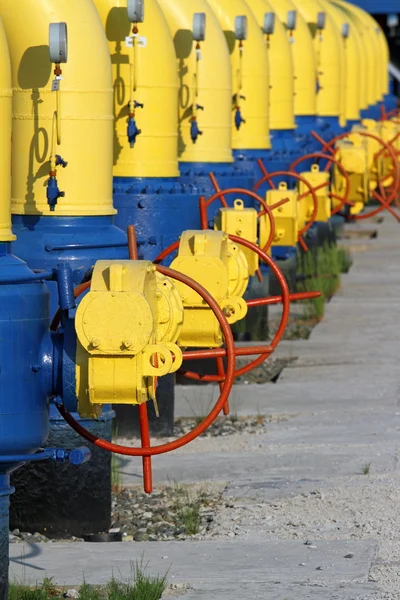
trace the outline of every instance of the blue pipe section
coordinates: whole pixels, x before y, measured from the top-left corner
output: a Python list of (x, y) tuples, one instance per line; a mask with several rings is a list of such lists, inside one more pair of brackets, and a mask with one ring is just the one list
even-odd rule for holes
[[(128, 253), (126, 233), (115, 227), (112, 216), (68, 217), (49, 217), (30, 215), (13, 215), (13, 231), (17, 238), (13, 245), (14, 252), (33, 270), (44, 269), (50, 271), (56, 268), (60, 262), (69, 263), (72, 270), (72, 281), (75, 286), (85, 280), (97, 260), (112, 259), (128, 259)], [(48, 282), (50, 293), (50, 306), (51, 316), (55, 313), (58, 307), (58, 300), (57, 281)]]

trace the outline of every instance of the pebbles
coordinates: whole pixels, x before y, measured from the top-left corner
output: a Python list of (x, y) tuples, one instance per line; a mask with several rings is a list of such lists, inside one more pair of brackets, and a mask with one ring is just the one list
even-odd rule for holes
[(208, 527), (213, 521), (216, 507), (221, 495), (215, 495), (209, 490), (201, 489), (193, 492), (182, 486), (168, 486), (162, 490), (158, 490), (149, 496), (137, 490), (123, 490), (113, 499), (113, 521), (112, 526), (120, 529), (124, 542), (141, 541), (182, 540), (189, 538), (198, 539), (207, 532)]
[[(242, 433), (253, 435), (256, 434), (264, 433), (265, 429), (265, 423), (269, 421), (269, 417), (265, 415), (259, 415), (251, 417), (237, 417), (235, 414), (230, 416), (218, 418), (204, 434), (203, 437), (224, 437)], [(183, 418), (176, 421), (174, 432), (174, 436), (178, 437), (186, 434), (193, 430), (199, 423), (200, 419), (188, 418)]]
[(40, 543), (49, 543), (58, 541), (67, 542), (81, 542), (85, 540), (72, 536), (68, 538), (62, 539), (51, 539), (42, 534), (38, 532), (32, 533), (25, 532), (21, 532), (17, 529), (9, 533), (9, 543), (21, 543), (26, 542), (31, 544)]
[[(295, 357), (287, 357), (283, 358), (270, 358), (265, 361), (258, 367), (241, 377), (238, 377), (235, 381), (236, 385), (240, 384), (244, 385), (253, 384), (263, 384), (272, 382), (276, 382), (283, 370), (291, 363), (298, 359)], [(247, 364), (244, 360), (237, 360), (239, 368)]]

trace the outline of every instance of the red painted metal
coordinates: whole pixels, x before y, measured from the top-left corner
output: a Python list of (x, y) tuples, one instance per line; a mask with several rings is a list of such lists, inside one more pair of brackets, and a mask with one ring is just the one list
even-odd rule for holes
[[(374, 159), (377, 160), (383, 153), (387, 152), (391, 159), (393, 166), (392, 172), (386, 177), (393, 177), (394, 181), (390, 191), (387, 192), (383, 185), (384, 180), (378, 179), (377, 182), (380, 194), (375, 190), (372, 191), (372, 196), (380, 202), (381, 206), (368, 212), (351, 216), (351, 220), (362, 220), (370, 218), (378, 214), (384, 210), (388, 210), (394, 217), (398, 221), (400, 221), (400, 217), (396, 212), (391, 205), (393, 202), (397, 202), (400, 189), (400, 166), (397, 157), (397, 153), (391, 144), (397, 139), (397, 135), (391, 142), (386, 142), (380, 137), (369, 132), (361, 131), (357, 131), (358, 135), (368, 138), (373, 139), (379, 143), (383, 148), (375, 154)], [(327, 142), (325, 142), (314, 130), (310, 133), (321, 143), (323, 152), (327, 151), (334, 155), (335, 153), (333, 147), (336, 142), (349, 136), (352, 132), (347, 132), (339, 135)]]
[[(290, 311), (290, 296), (288, 285), (283, 274), (271, 257), (270, 257), (256, 245), (237, 236), (230, 235), (229, 239), (254, 251), (270, 268), (274, 273), (282, 290), (282, 296), (276, 296), (269, 298), (259, 299), (252, 301), (247, 301), (249, 306), (258, 306), (281, 303), (283, 304), (283, 309), (279, 327), (270, 345), (266, 346), (255, 346), (248, 348), (235, 347), (235, 356), (249, 356), (260, 355), (244, 367), (235, 371), (235, 377), (239, 377), (249, 372), (264, 362), (273, 352), (281, 340), (286, 329)], [(183, 354), (185, 360), (203, 359), (225, 357), (225, 349), (215, 349), (213, 350), (194, 350)], [(188, 371), (181, 369), (180, 372), (189, 379), (206, 382), (219, 383), (223, 380), (222, 375), (201, 375), (192, 371)], [(310, 292), (312, 293), (292, 294), (293, 300), (304, 300), (322, 296), (320, 292)], [(178, 241), (161, 253), (155, 262), (157, 263), (176, 250), (180, 246)]]
[[(150, 438), (148, 434), (148, 425), (143, 408), (140, 417), (143, 424), (142, 437), (142, 448), (118, 445), (97, 437), (80, 425), (63, 406), (58, 406), (59, 412), (77, 433), (93, 444), (114, 453), (128, 456), (149, 457), (166, 453), (182, 447), (198, 437), (213, 423), (225, 406), (233, 385), (235, 369), (235, 345), (230, 327), (220, 307), (213, 297), (199, 284), (187, 276), (183, 274), (165, 267), (157, 266), (157, 270), (164, 275), (187, 285), (197, 292), (207, 303), (213, 311), (220, 324), (225, 339), (227, 362), (227, 368), (223, 382), (222, 391), (213, 408), (200, 424), (187, 434), (171, 442), (154, 446), (150, 446)], [(151, 492), (151, 474), (149, 460), (143, 466), (146, 491)]]
[[(224, 207), (228, 205), (223, 204), (222, 199), (228, 194), (238, 194), (241, 196), (249, 197), (257, 202), (261, 205), (262, 209), (258, 214), (258, 218), (267, 214), (270, 222), (270, 235), (263, 249), (266, 253), (268, 251), (273, 241), (275, 234), (275, 221), (272, 212), (273, 208), (269, 207), (263, 199), (254, 192), (240, 188), (229, 188), (227, 189), (218, 191), (213, 195), (207, 199), (202, 195), (199, 200), (200, 220), (202, 229), (204, 230), (208, 229), (208, 225), (207, 208), (213, 203), (218, 200), (222, 203)], [(282, 200), (280, 205), (289, 200)]]

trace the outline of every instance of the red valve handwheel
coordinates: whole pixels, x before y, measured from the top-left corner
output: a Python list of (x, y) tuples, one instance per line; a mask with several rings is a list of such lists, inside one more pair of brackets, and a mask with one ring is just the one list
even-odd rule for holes
[[(375, 189), (372, 192), (373, 197), (380, 202), (380, 206), (366, 213), (352, 215), (352, 220), (362, 220), (370, 218), (378, 214), (384, 210), (387, 210), (400, 222), (400, 217), (396, 212), (391, 205), (393, 201), (397, 201), (400, 187), (400, 168), (395, 151), (391, 145), (378, 136), (369, 132), (361, 131), (355, 132), (363, 137), (373, 139), (379, 143), (382, 147), (380, 151), (375, 154), (374, 159), (377, 160), (381, 154), (388, 153), (391, 159), (393, 166), (392, 171), (388, 177), (393, 177), (394, 181), (391, 191), (387, 197), (386, 191), (383, 185), (383, 181), (378, 178), (378, 182), (379, 194)], [(314, 131), (310, 132), (316, 140), (320, 142), (323, 147), (322, 152), (327, 151), (334, 155), (334, 151), (333, 147), (336, 142), (349, 136), (352, 132), (348, 132), (338, 135), (328, 142), (326, 142)]]
[(207, 199), (203, 196), (200, 197), (199, 202), (201, 229), (205, 230), (208, 229), (208, 223), (207, 210), (210, 205), (219, 199), (223, 207), (227, 208), (228, 204), (225, 198), (225, 195), (232, 194), (237, 194), (248, 197), (259, 203), (262, 208), (262, 210), (257, 214), (258, 218), (268, 214), (270, 225), (270, 234), (268, 239), (262, 250), (266, 253), (272, 244), (275, 234), (275, 221), (272, 211), (282, 205), (286, 203), (289, 199), (284, 199), (272, 206), (268, 206), (262, 198), (254, 192), (241, 188), (230, 188), (221, 190), (214, 175), (210, 172), (210, 178), (213, 184), (216, 189), (216, 193)]
[[(279, 327), (270, 345), (269, 346), (235, 347), (235, 356), (247, 356), (260, 355), (244, 367), (235, 371), (234, 377), (239, 377), (249, 372), (264, 362), (273, 352), (281, 340), (285, 331), (288, 321), (290, 310), (290, 300), (304, 300), (319, 297), (321, 292), (314, 292), (298, 294), (290, 294), (287, 282), (283, 274), (271, 257), (270, 257), (256, 245), (244, 239), (237, 236), (230, 235), (229, 239), (237, 244), (245, 246), (257, 254), (271, 269), (274, 273), (282, 290), (282, 296), (278, 296), (247, 301), (249, 307), (283, 303), (283, 309)], [(227, 355), (226, 350), (222, 349), (199, 350), (189, 351), (183, 353), (184, 360), (208, 359), (210, 358), (221, 359)], [(206, 382), (215, 383), (220, 383), (224, 381), (224, 376), (221, 372), (216, 375), (203, 375), (190, 371), (180, 370), (182, 374), (190, 379)], [(159, 263), (179, 248), (179, 240), (167, 248), (158, 256), (155, 262)], [(218, 370), (222, 369), (220, 361), (217, 365)]]
[[(355, 206), (352, 202), (348, 200), (351, 185), (349, 176), (346, 170), (340, 161), (333, 156), (330, 156), (321, 152), (313, 152), (300, 157), (291, 164), (289, 170), (294, 171), (297, 166), (303, 162), (310, 159), (323, 159), (328, 161), (324, 169), (325, 172), (328, 172), (334, 163), (340, 171), (345, 181), (345, 190), (343, 196), (341, 196), (330, 191), (328, 193), (329, 197), (333, 198), (341, 202), (336, 208), (332, 210), (332, 214), (337, 214), (342, 209), (344, 205)], [(325, 187), (329, 187), (329, 182), (326, 182), (313, 188), (315, 192)]]
[[(118, 445), (97, 437), (82, 427), (62, 405), (58, 407), (59, 412), (74, 430), (88, 441), (101, 448), (122, 455), (143, 457), (143, 467), (144, 487), (146, 492), (150, 493), (152, 489), (151, 457), (178, 449), (200, 436), (216, 419), (227, 402), (234, 381), (235, 365), (236, 360), (233, 336), (229, 325), (219, 305), (209, 293), (199, 284), (187, 276), (168, 268), (158, 265), (157, 270), (164, 275), (187, 285), (197, 292), (211, 308), (219, 322), (225, 339), (227, 362), (227, 369), (219, 398), (206, 418), (190, 432), (178, 439), (168, 443), (155, 446), (150, 445), (149, 427), (146, 402), (139, 406), (142, 448), (135, 448)], [(76, 297), (90, 287), (90, 282), (79, 287), (79, 293), (75, 291)]]
[(313, 202), (313, 212), (310, 219), (302, 229), (298, 233), (298, 240), (304, 251), (307, 252), (308, 248), (303, 236), (305, 235), (315, 222), (318, 211), (318, 200), (313, 186), (303, 177), (297, 173), (292, 171), (276, 171), (269, 174), (260, 158), (257, 162), (263, 174), (260, 180), (255, 185), (253, 189), (256, 193), (264, 183), (267, 183), (271, 189), (276, 189), (273, 179), (277, 177), (292, 177), (303, 183), (308, 189), (308, 191), (298, 197), (298, 201), (311, 194)]

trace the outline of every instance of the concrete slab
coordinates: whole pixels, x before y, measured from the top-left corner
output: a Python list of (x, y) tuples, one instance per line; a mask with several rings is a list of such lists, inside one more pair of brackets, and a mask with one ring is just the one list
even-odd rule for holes
[[(108, 582), (113, 573), (122, 579), (129, 578), (133, 564), (142, 559), (149, 562), (149, 571), (158, 574), (169, 571), (169, 579), (177, 583), (232, 589), (239, 582), (260, 585), (283, 583), (313, 582), (323, 584), (361, 581), (366, 580), (376, 551), (376, 542), (371, 540), (359, 541), (329, 541), (319, 544), (320, 551), (316, 555), (301, 541), (266, 541), (260, 538), (242, 542), (238, 544), (235, 540), (221, 541), (144, 543), (94, 544), (76, 543), (66, 544), (12, 545), (10, 574), (15, 580), (33, 583), (47, 575), (53, 577), (61, 585), (80, 585), (83, 576), (88, 583), (102, 584)], [(352, 559), (344, 558), (352, 554)]]

